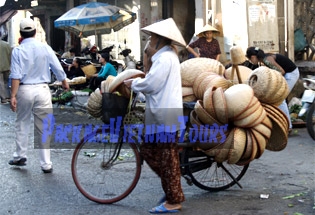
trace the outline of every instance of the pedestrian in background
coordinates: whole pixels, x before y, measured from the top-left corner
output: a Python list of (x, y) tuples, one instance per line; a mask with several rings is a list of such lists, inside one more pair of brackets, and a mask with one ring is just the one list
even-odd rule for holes
[(4, 42), (1, 38), (0, 43), (0, 58), (1, 56), (0, 65), (0, 92), (1, 104), (5, 104), (9, 102), (10, 100), (9, 80), (10, 69), (11, 59), (12, 48), (11, 47), (5, 40)]
[[(298, 67), (289, 58), (285, 56), (280, 54), (266, 53), (261, 49), (258, 47), (248, 47), (246, 53), (246, 57), (255, 65), (259, 65), (257, 64), (262, 63), (269, 68), (277, 71), (281, 73), (284, 77), (288, 85), (289, 90), (289, 94), (297, 82), (299, 78), (300, 75)], [(292, 129), (292, 125), (289, 111), (288, 106), (286, 101), (285, 99), (279, 107), (286, 115), (289, 121), (289, 133)]]
[(68, 66), (68, 69), (67, 76), (69, 79), (73, 79), (73, 78), (82, 76), (84, 77), (85, 75), (82, 69), (82, 66), (83, 64), (81, 59), (77, 57), (75, 57), (72, 62), (72, 64)]
[[(181, 185), (181, 177), (178, 147), (177, 143), (178, 139), (170, 140), (159, 138), (165, 134), (172, 134), (176, 133), (180, 130), (180, 126), (172, 126), (178, 125), (179, 117), (183, 116), (183, 111), (180, 68), (180, 64), (176, 48), (173, 43), (186, 47), (186, 44), (176, 24), (172, 18), (170, 18), (142, 28), (142, 31), (151, 35), (150, 41), (145, 51), (149, 61), (145, 67), (149, 71), (143, 79), (139, 78), (126, 80), (125, 84), (135, 92), (142, 92), (145, 96), (146, 101), (145, 116), (146, 135), (154, 135), (154, 141), (147, 142), (145, 137), (144, 142), (141, 146), (140, 151), (143, 158), (154, 172), (160, 177), (162, 186), (165, 196), (158, 206), (151, 209), (149, 213), (171, 213), (178, 212), (181, 208), (181, 203), (185, 200)], [(160, 129), (164, 126), (165, 129)]]
[(62, 54), (61, 58), (72, 59), (76, 56), (76, 52), (75, 48), (71, 48), (70, 50)]
[(101, 69), (98, 73), (93, 75), (90, 80), (90, 87), (91, 91), (95, 91), (96, 89), (100, 87), (102, 81), (106, 80), (109, 75), (116, 76), (117, 76), (117, 72), (115, 68), (109, 61), (109, 54), (106, 52), (99, 55), (99, 63), (103, 64), (102, 65)]
[(39, 144), (39, 150), (40, 164), (41, 168), (44, 173), (51, 173), (53, 169), (50, 157), (50, 135), (44, 139), (43, 135), (44, 119), (48, 118), (49, 114), (52, 114), (52, 103), (50, 90), (48, 85), (51, 81), (51, 69), (58, 80), (62, 82), (62, 87), (67, 90), (70, 88), (66, 80), (66, 75), (59, 61), (51, 47), (47, 44), (36, 41), (35, 37), (36, 31), (35, 24), (32, 19), (26, 18), (21, 20), (20, 25), (20, 33), (23, 38), (21, 44), (13, 49), (11, 61), (11, 71), (10, 78), (12, 79), (11, 104), (11, 110), (17, 113), (16, 118), (15, 138), (16, 150), (13, 155), (13, 160), (8, 161), (10, 165), (22, 166), (26, 165), (29, 131), (31, 123), (31, 116), (34, 115), (34, 145)]
[[(196, 57), (204, 57), (219, 60), (221, 52), (219, 44), (217, 39), (214, 38), (213, 34), (220, 31), (208, 24), (206, 24), (197, 35), (199, 38), (195, 41), (186, 46), (187, 50)], [(199, 52), (200, 53), (198, 53), (193, 49), (198, 48)]]

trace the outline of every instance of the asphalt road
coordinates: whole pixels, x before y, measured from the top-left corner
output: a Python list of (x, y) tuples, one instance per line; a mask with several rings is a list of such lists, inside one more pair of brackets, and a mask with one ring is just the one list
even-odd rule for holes
[[(92, 202), (84, 197), (78, 190), (73, 182), (70, 165), (73, 149), (52, 149), (51, 155), (54, 168), (53, 174), (43, 174), (40, 168), (37, 150), (32, 146), (33, 134), (30, 132), (30, 140), (27, 167), (11, 167), (8, 163), (15, 148), (14, 139), (14, 126), (15, 114), (11, 112), (8, 105), (0, 105), (0, 172), (1, 178), (0, 215), (12, 214), (17, 215), (56, 215), (71, 214), (75, 215), (92, 214), (109, 214), (130, 215), (149, 214), (148, 210), (156, 205), (157, 201), (161, 198), (162, 192), (159, 180), (145, 164), (140, 179), (135, 189), (128, 197), (117, 203), (110, 205), (103, 205)], [(314, 202), (315, 190), (315, 143), (309, 136), (305, 128), (295, 129), (295, 134), (291, 135), (287, 146), (284, 150), (277, 152), (266, 151), (259, 159), (252, 161), (248, 170), (240, 182), (244, 189), (234, 186), (227, 190), (214, 193), (204, 191), (195, 186), (188, 186), (183, 178), (182, 183), (186, 199), (180, 214), (251, 215), (297, 215), (297, 213), (308, 215), (315, 214)], [(91, 120), (83, 112), (70, 108), (73, 114), (78, 116), (69, 120), (86, 121)], [(60, 116), (66, 116), (65, 109), (59, 108)], [(260, 198), (261, 194), (269, 194), (268, 198)]]

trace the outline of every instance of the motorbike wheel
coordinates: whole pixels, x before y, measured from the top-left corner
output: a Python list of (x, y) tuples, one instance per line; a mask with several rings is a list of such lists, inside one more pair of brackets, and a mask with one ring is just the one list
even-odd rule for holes
[(307, 130), (312, 139), (315, 140), (315, 103), (311, 103), (313, 104), (309, 107), (309, 109), (307, 113), (306, 120), (306, 124)]

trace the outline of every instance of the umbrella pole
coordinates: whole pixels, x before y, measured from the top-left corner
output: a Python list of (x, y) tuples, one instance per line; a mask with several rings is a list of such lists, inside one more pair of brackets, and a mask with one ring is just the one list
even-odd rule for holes
[(96, 23), (95, 25), (95, 44), (97, 48), (98, 46), (98, 45), (97, 42), (98, 44), (97, 40), (96, 27)]

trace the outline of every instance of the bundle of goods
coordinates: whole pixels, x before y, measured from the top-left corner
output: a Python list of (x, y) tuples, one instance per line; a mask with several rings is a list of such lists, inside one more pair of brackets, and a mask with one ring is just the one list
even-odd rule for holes
[(71, 101), (72, 100), (74, 96), (72, 92), (71, 91), (67, 91), (60, 89), (58, 90), (54, 93), (52, 95), (52, 103), (55, 103), (64, 104)]
[(195, 101), (202, 98), (205, 90), (208, 86), (219, 86), (227, 88), (231, 85), (231, 81), (227, 80), (222, 76), (225, 70), (223, 64), (216, 60), (208, 58), (192, 58), (181, 63), (181, 70), (183, 101), (186, 102), (190, 102)]
[(86, 83), (86, 77), (80, 76), (82, 77), (76, 77), (71, 80), (70, 83), (75, 84), (81, 84)]
[(92, 65), (87, 65), (82, 67), (82, 71), (84, 72), (86, 78), (89, 79), (97, 72), (97, 70), (95, 66), (91, 64)]
[[(91, 96), (93, 108), (89, 107), (89, 103), (90, 99), (89, 98), (88, 105), (88, 110), (91, 115), (97, 118), (102, 117), (103, 122), (108, 123), (111, 117), (122, 116), (126, 114), (128, 104), (129, 104), (131, 96), (131, 90), (124, 85), (124, 80), (140, 77), (142, 78), (146, 75), (142, 71), (135, 69), (127, 69), (117, 75), (116, 77), (112, 76), (108, 76), (106, 80), (101, 82), (101, 89), (96, 92), (92, 93)], [(96, 111), (94, 107), (97, 107), (97, 111)], [(94, 95), (97, 94), (97, 97)], [(92, 110), (92, 115), (91, 112), (91, 108)]]
[(209, 141), (200, 141), (195, 143), (196, 148), (213, 157), (218, 162), (222, 162), (226, 161), (231, 164), (245, 165), (261, 156), (265, 149), (273, 151), (279, 151), (284, 149), (287, 143), (289, 122), (287, 117), (278, 107), (288, 95), (288, 87), (284, 78), (279, 72), (263, 67), (259, 67), (253, 71), (235, 64), (242, 59), (234, 58), (233, 67), (227, 71), (215, 60), (199, 58), (195, 58), (184, 62), (181, 65), (183, 97), (183, 101), (196, 101), (194, 108), (190, 113), (190, 124), (195, 128), (199, 129), (199, 136), (210, 137), (214, 131), (210, 128), (221, 128), (215, 137), (216, 138)]
[(102, 96), (99, 89), (97, 89), (93, 92), (92, 92), (88, 99), (87, 104), (87, 110), (90, 115), (96, 118), (98, 118), (102, 116)]

